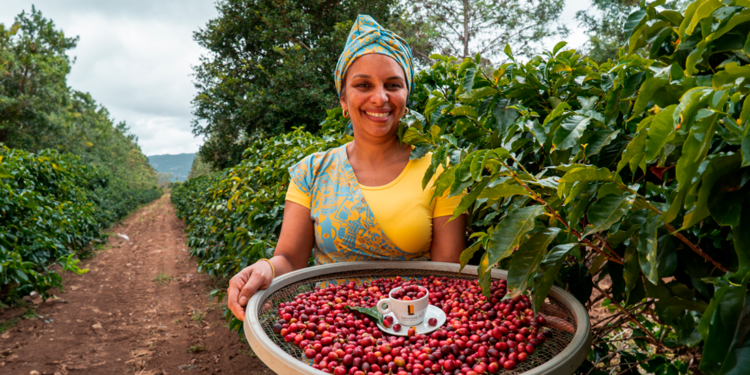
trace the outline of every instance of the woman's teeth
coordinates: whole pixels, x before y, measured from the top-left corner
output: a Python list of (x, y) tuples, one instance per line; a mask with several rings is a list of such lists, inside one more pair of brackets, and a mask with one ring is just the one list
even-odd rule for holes
[(389, 116), (391, 112), (380, 113), (366, 112), (367, 115), (378, 118), (384, 118)]

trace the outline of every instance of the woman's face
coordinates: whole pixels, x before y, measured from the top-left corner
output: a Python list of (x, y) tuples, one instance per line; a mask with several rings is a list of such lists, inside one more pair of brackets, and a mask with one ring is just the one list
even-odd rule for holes
[(400, 119), (404, 115), (408, 93), (408, 89), (403, 70), (395, 60), (385, 55), (377, 54), (368, 54), (358, 58), (349, 66), (345, 78), (344, 92), (340, 100), (343, 109), (349, 113), (355, 129), (355, 136), (359, 135), (376, 139), (395, 137)]

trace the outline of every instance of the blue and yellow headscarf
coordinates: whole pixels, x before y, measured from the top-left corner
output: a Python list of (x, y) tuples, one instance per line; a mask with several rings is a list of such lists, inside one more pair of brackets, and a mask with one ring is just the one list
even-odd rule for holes
[(404, 70), (407, 85), (410, 93), (413, 89), (414, 74), (411, 49), (406, 41), (391, 31), (381, 27), (373, 18), (367, 15), (359, 15), (354, 24), (348, 36), (344, 50), (338, 61), (334, 74), (337, 92), (341, 96), (342, 85), (347, 70), (357, 57), (369, 54), (382, 54), (393, 58)]

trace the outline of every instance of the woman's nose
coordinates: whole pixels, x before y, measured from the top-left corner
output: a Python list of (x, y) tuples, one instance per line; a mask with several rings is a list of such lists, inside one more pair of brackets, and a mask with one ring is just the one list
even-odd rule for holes
[(373, 91), (370, 99), (373, 104), (379, 106), (384, 104), (388, 102), (388, 97), (387, 92), (384, 87), (380, 87), (378, 88), (377, 88)]

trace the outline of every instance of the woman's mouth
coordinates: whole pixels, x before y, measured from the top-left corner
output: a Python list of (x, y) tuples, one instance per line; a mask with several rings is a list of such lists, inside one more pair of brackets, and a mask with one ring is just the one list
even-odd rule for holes
[(376, 112), (364, 111), (367, 116), (377, 119), (384, 119), (390, 116), (392, 112)]

